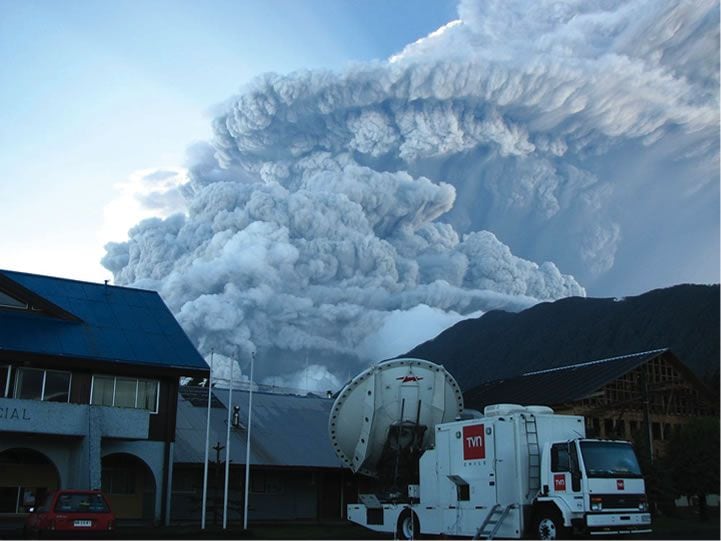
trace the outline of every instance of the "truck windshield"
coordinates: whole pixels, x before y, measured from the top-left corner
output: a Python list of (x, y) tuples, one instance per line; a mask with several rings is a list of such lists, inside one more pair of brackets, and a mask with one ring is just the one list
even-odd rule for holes
[(580, 445), (587, 476), (589, 477), (612, 477), (641, 478), (642, 475), (638, 461), (632, 446), (628, 443), (618, 442), (608, 442), (582, 441)]

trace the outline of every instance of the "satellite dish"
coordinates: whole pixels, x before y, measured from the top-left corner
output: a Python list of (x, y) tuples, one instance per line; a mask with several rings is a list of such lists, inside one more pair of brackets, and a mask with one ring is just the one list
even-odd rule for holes
[(367, 369), (354, 378), (341, 390), (332, 407), (329, 422), (330, 439), (336, 453), (343, 463), (354, 471), (374, 477), (378, 477), (378, 463), (386, 445), (391, 427), (400, 425), (426, 428), (415, 432), (422, 440), (420, 445), (423, 450), (432, 446), (434, 442), (434, 425), (456, 419), (463, 409), (463, 398), (459, 385), (443, 366), (422, 359), (402, 358), (382, 362)]

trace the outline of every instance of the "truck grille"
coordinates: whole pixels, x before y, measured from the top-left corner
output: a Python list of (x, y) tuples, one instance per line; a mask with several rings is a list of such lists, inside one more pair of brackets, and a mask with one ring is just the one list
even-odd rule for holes
[(591, 498), (602, 498), (602, 505), (604, 510), (613, 509), (638, 509), (641, 502), (646, 500), (645, 495), (635, 494), (594, 494)]

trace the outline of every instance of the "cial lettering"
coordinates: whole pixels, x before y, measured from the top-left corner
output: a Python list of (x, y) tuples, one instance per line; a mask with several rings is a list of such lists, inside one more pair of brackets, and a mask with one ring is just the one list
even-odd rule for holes
[(30, 420), (31, 418), (25, 408), (20, 408), (6, 407), (4, 408), (0, 408), (0, 420)]

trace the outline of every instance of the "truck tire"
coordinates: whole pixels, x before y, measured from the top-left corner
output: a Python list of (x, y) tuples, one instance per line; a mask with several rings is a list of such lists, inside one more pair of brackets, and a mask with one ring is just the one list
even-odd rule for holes
[(562, 516), (558, 510), (549, 506), (543, 506), (536, 510), (533, 525), (533, 529), (531, 533), (532, 538), (542, 540), (566, 539), (570, 531), (564, 526)]
[(409, 509), (406, 509), (401, 512), (398, 519), (396, 531), (396, 538), (400, 540), (404, 540), (419, 539), (421, 534), (419, 521), (417, 515)]

